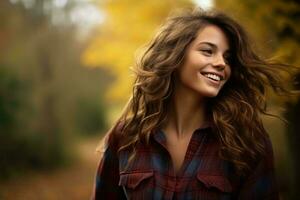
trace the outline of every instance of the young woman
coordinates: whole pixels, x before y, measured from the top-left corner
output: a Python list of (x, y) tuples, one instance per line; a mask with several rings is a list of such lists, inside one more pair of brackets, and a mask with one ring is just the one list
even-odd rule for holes
[(266, 102), (265, 97), (266, 87), (271, 86), (276, 93), (287, 92), (282, 83), (279, 71), (284, 71), (284, 65), (270, 63), (260, 58), (252, 49), (245, 31), (237, 22), (223, 14), (215, 12), (205, 12), (198, 9), (173, 17), (169, 18), (149, 45), (136, 67), (136, 77), (132, 96), (120, 118), (106, 136), (106, 148), (99, 164), (94, 191), (92, 199), (156, 199), (203, 199), (207, 200), (218, 199), (279, 199), (274, 175), (273, 154), (271, 143), (262, 123), (260, 115), (266, 113)]

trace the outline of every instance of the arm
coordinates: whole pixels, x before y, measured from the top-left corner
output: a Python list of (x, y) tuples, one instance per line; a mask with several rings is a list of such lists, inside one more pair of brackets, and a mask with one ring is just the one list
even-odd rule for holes
[(265, 200), (263, 199), (275, 200), (279, 199), (278, 189), (277, 186), (274, 169), (274, 164), (273, 151), (271, 142), (268, 138), (266, 141), (265, 155), (261, 158), (253, 172), (250, 174), (244, 183), (241, 189), (238, 200), (239, 199), (243, 199), (244, 200), (250, 199), (254, 199)]
[(93, 193), (92, 196), (92, 200), (107, 200), (105, 199), (112, 200), (126, 199), (123, 192), (122, 187), (118, 186), (119, 178), (119, 168), (117, 152), (116, 148), (114, 144), (115, 143), (112, 139), (112, 137), (109, 137), (105, 151), (99, 163), (96, 175)]

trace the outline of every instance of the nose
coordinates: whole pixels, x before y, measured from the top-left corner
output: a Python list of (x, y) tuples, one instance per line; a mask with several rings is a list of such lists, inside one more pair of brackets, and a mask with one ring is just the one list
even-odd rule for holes
[(223, 70), (225, 68), (226, 64), (226, 62), (223, 56), (224, 55), (216, 55), (213, 63), (213, 66), (221, 70)]

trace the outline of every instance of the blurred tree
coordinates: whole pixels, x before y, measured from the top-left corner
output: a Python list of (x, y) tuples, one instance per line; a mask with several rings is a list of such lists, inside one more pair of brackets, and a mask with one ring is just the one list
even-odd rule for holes
[(100, 131), (98, 130), (103, 130), (104, 127), (106, 127), (106, 121), (104, 113), (105, 113), (104, 108), (103, 106), (99, 105), (99, 100), (97, 99), (96, 98), (93, 102), (89, 99), (84, 99), (82, 98), (78, 100), (78, 106), (76, 112), (76, 118), (78, 129), (82, 132), (87, 135), (92, 135), (98, 132)]
[(0, 179), (6, 178), (15, 168), (15, 166), (19, 164), (17, 160), (15, 160), (12, 162), (7, 162), (12, 158), (10, 157), (15, 157), (18, 153), (12, 145), (13, 141), (14, 145), (20, 145), (21, 137), (24, 135), (20, 134), (19, 136), (16, 135), (17, 129), (15, 126), (19, 121), (18, 115), (21, 110), (25, 107), (28, 102), (22, 101), (22, 99), (26, 99), (26, 95), (24, 85), (17, 79), (16, 75), (11, 73), (6, 70), (0, 64), (0, 142), (0, 172)]
[[(34, 1), (30, 7), (26, 7), (22, 0), (17, 1), (14, 5), (8, 0), (0, 0), (0, 7), (0, 124), (0, 132), (1, 162), (0, 177), (9, 176), (13, 173), (29, 168), (49, 168), (56, 167), (68, 161), (74, 153), (71, 145), (76, 134), (83, 134), (89, 131), (89, 127), (84, 126), (87, 122), (78, 121), (79, 116), (83, 113), (94, 123), (93, 132), (99, 134), (105, 127), (105, 119), (106, 111), (102, 104), (102, 93), (111, 78), (108, 72), (100, 68), (84, 68), (80, 61), (80, 57), (86, 44), (86, 40), (77, 36), (77, 30), (72, 23), (52, 24), (49, 10), (45, 9), (49, 3), (54, 2), (49, 0), (39, 1)], [(76, 1), (67, 1), (71, 4), (66, 6), (67, 11)], [(81, 99), (85, 99), (86, 106), (82, 105)], [(12, 172), (4, 171), (5, 167)], [(79, 107), (82, 113), (78, 113)]]
[(107, 95), (110, 102), (119, 103), (123, 104), (128, 98), (130, 94), (131, 86), (133, 80), (130, 74), (130, 67), (134, 65), (134, 53), (138, 47), (148, 41), (158, 27), (171, 11), (177, 8), (184, 8), (192, 5), (191, 1), (187, 0), (178, 0), (174, 1), (168, 0), (163, 1), (159, 0), (144, 0), (146, 1), (130, 0), (127, 1), (119, 0), (113, 1), (101, 1), (99, 6), (105, 13), (106, 19), (95, 37), (90, 42), (82, 58), (84, 64), (92, 67), (99, 66), (109, 69), (116, 78), (116, 81), (112, 84), (111, 89)]
[[(293, 0), (266, 0), (262, 1), (258, 0), (215, 0), (217, 7), (228, 13), (230, 13), (243, 24), (247, 30), (254, 38), (258, 42), (256, 48), (260, 50), (265, 57), (272, 57), (283, 62), (291, 64), (300, 67), (300, 57), (297, 55), (300, 50), (300, 28), (299, 24), (300, 16), (300, 5), (299, 1)], [(285, 115), (289, 121), (287, 134), (279, 133), (277, 134), (281, 134), (281, 138), (275, 141), (275, 149), (280, 149), (282, 154), (279, 160), (280, 173), (281, 189), (284, 197), (288, 199), (296, 199), (300, 196), (300, 192), (297, 188), (300, 183), (300, 174), (298, 170), (300, 166), (300, 160), (299, 153), (300, 149), (299, 126), (300, 107), (299, 109), (300, 99), (298, 98), (291, 98), (289, 103), (287, 111)], [(282, 99), (271, 96), (273, 106), (277, 104), (282, 104)], [(270, 132), (271, 136), (279, 138), (274, 132), (279, 131), (274, 129), (270, 128)], [(290, 169), (290, 163), (293, 163), (293, 173)], [(287, 176), (286, 171), (292, 172)], [(290, 154), (292, 154), (292, 160), (289, 158)], [(293, 187), (288, 187), (289, 183)], [(299, 74), (298, 76), (298, 81), (300, 81)], [(289, 149), (291, 151), (284, 152)], [(287, 142), (284, 142), (286, 137)], [(277, 127), (274, 123), (273, 126)]]

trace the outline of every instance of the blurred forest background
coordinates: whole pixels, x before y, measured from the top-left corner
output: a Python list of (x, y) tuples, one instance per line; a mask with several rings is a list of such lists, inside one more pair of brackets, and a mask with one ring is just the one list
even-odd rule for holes
[[(159, 26), (170, 13), (177, 9), (193, 7), (199, 5), (207, 9), (214, 7), (228, 13), (242, 24), (256, 42), (255, 47), (261, 54), (300, 67), (300, 25), (300, 3), (295, 0), (201, 0), (195, 1), (187, 0), (19, 0), (0, 0), (0, 199), (56, 199), (88, 199), (91, 193), (99, 155), (95, 154), (95, 149), (102, 136), (117, 117), (129, 96), (133, 79), (130, 69), (145, 44), (152, 38)], [(300, 184), (300, 153), (299, 135), (300, 99), (296, 97), (287, 99), (276, 97), (270, 93), (270, 111), (287, 119), (290, 123), (286, 124), (277, 119), (268, 117), (263, 120), (273, 141), (276, 163), (276, 169), (282, 199), (298, 199), (300, 192), (297, 188)], [(295, 74), (299, 82), (293, 86), (300, 89), (300, 74)]]

